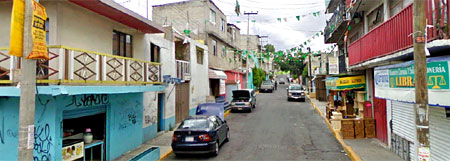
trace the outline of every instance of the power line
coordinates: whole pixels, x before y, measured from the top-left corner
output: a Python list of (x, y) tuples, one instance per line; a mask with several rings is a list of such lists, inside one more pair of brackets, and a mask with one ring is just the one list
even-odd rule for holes
[[(271, 10), (293, 10), (308, 9), (312, 7), (313, 6), (304, 7), (298, 8), (300, 7), (294, 8), (272, 8), (260, 7), (248, 6), (244, 5), (240, 5), (241, 7), (245, 7), (255, 9)], [(214, 0), (225, 4), (232, 5), (236, 5), (235, 3), (227, 2), (219, 0)], [(321, 5), (317, 5), (314, 7), (324, 7)]]

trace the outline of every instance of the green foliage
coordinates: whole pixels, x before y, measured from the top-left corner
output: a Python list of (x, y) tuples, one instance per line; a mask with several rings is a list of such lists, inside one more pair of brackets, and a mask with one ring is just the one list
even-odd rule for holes
[(260, 87), (262, 83), (265, 79), (266, 75), (264, 71), (265, 70), (263, 70), (260, 68), (253, 68), (253, 85), (257, 87), (258, 88)]
[(302, 77), (305, 78), (308, 76), (308, 67), (307, 66), (305, 67), (304, 68), (302, 73)]
[(276, 62), (276, 66), (281, 68), (280, 69), (280, 70), (285, 71), (290, 71), (290, 74), (292, 74), (293, 78), (299, 78), (296, 76), (302, 75), (302, 71), (304, 70), (305, 66), (303, 63), (303, 59), (299, 58), (292, 57), (287, 59), (283, 56), (280, 56), (282, 57), (278, 57), (282, 60), (285, 60), (283, 61)]
[(266, 51), (267, 53), (267, 51), (272, 53), (275, 52), (275, 48), (274, 45), (270, 44), (266, 44), (265, 46), (264, 44), (264, 47)]

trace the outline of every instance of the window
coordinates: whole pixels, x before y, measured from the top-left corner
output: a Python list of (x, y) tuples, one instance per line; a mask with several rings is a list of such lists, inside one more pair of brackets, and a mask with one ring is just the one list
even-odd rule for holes
[(212, 9), (210, 9), (210, 21), (214, 26), (216, 23), (216, 12)]
[(224, 45), (222, 48), (222, 56), (225, 57), (226, 55), (226, 47)]
[(197, 50), (197, 64), (203, 64), (203, 51), (204, 53), (203, 49), (199, 48), (197, 48), (196, 52)]
[(233, 29), (231, 30), (232, 34), (232, 40), (236, 40), (236, 31)]
[(220, 23), (221, 28), (221, 31), (225, 31), (225, 21), (222, 17), (221, 19), (221, 25)]
[(214, 40), (212, 40), (212, 41), (213, 55), (216, 56), (217, 54), (217, 42)]
[(132, 57), (132, 37), (131, 35), (116, 31), (113, 31), (113, 55), (121, 56), (126, 57)]
[(150, 45), (150, 61), (153, 62), (160, 62), (160, 47), (152, 43)]

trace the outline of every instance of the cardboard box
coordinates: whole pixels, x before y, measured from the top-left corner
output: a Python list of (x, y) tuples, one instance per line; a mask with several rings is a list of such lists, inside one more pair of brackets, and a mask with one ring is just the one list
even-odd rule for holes
[(356, 119), (354, 122), (355, 134), (355, 138), (364, 138), (365, 136), (364, 120), (362, 119)]
[(354, 120), (352, 119), (342, 119), (341, 121), (341, 125), (342, 137), (345, 139), (354, 139), (355, 137)]
[(340, 131), (341, 129), (341, 119), (330, 119), (331, 123), (332, 126), (335, 131)]

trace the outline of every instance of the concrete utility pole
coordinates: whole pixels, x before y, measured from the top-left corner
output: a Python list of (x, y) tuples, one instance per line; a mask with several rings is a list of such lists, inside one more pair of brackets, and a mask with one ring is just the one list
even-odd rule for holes
[[(422, 0), (414, 0), (413, 9), (413, 17), (414, 53), (414, 68), (415, 76), (414, 80), (415, 88), (415, 115), (416, 131), (417, 131), (415, 144), (417, 151), (416, 156), (420, 149), (429, 148), (429, 131), (428, 108), (428, 99), (427, 76), (427, 67), (425, 51), (425, 36), (424, 29), (426, 29), (426, 20), (425, 13), (426, 15), (425, 5), (426, 1)], [(418, 158), (418, 156), (415, 157)]]
[[(249, 49), (249, 40), (250, 36), (249, 34), (249, 30), (250, 18), (249, 20), (250, 15), (256, 15), (259, 13), (257, 12), (244, 12), (244, 15), (247, 15), (248, 17), (247, 35), (247, 52), (248, 56), (250, 54)], [(249, 59), (247, 58), (249, 58), (247, 55), (246, 62), (246, 67), (247, 71), (246, 74), (247, 82), (246, 80), (247, 88), (249, 88), (249, 83), (248, 85), (249, 80), (248, 79), (248, 75), (250, 71), (248, 70), (250, 70), (249, 65)]]
[(19, 133), (18, 160), (33, 160), (34, 133), (35, 111), (35, 103), (36, 81), (36, 60), (28, 59), (24, 59), (31, 53), (33, 45), (32, 38), (32, 25), (33, 7), (32, 0), (25, 0), (24, 30), (23, 45), (23, 55), (21, 69), (20, 89), (21, 89), (20, 103), (19, 116)]

